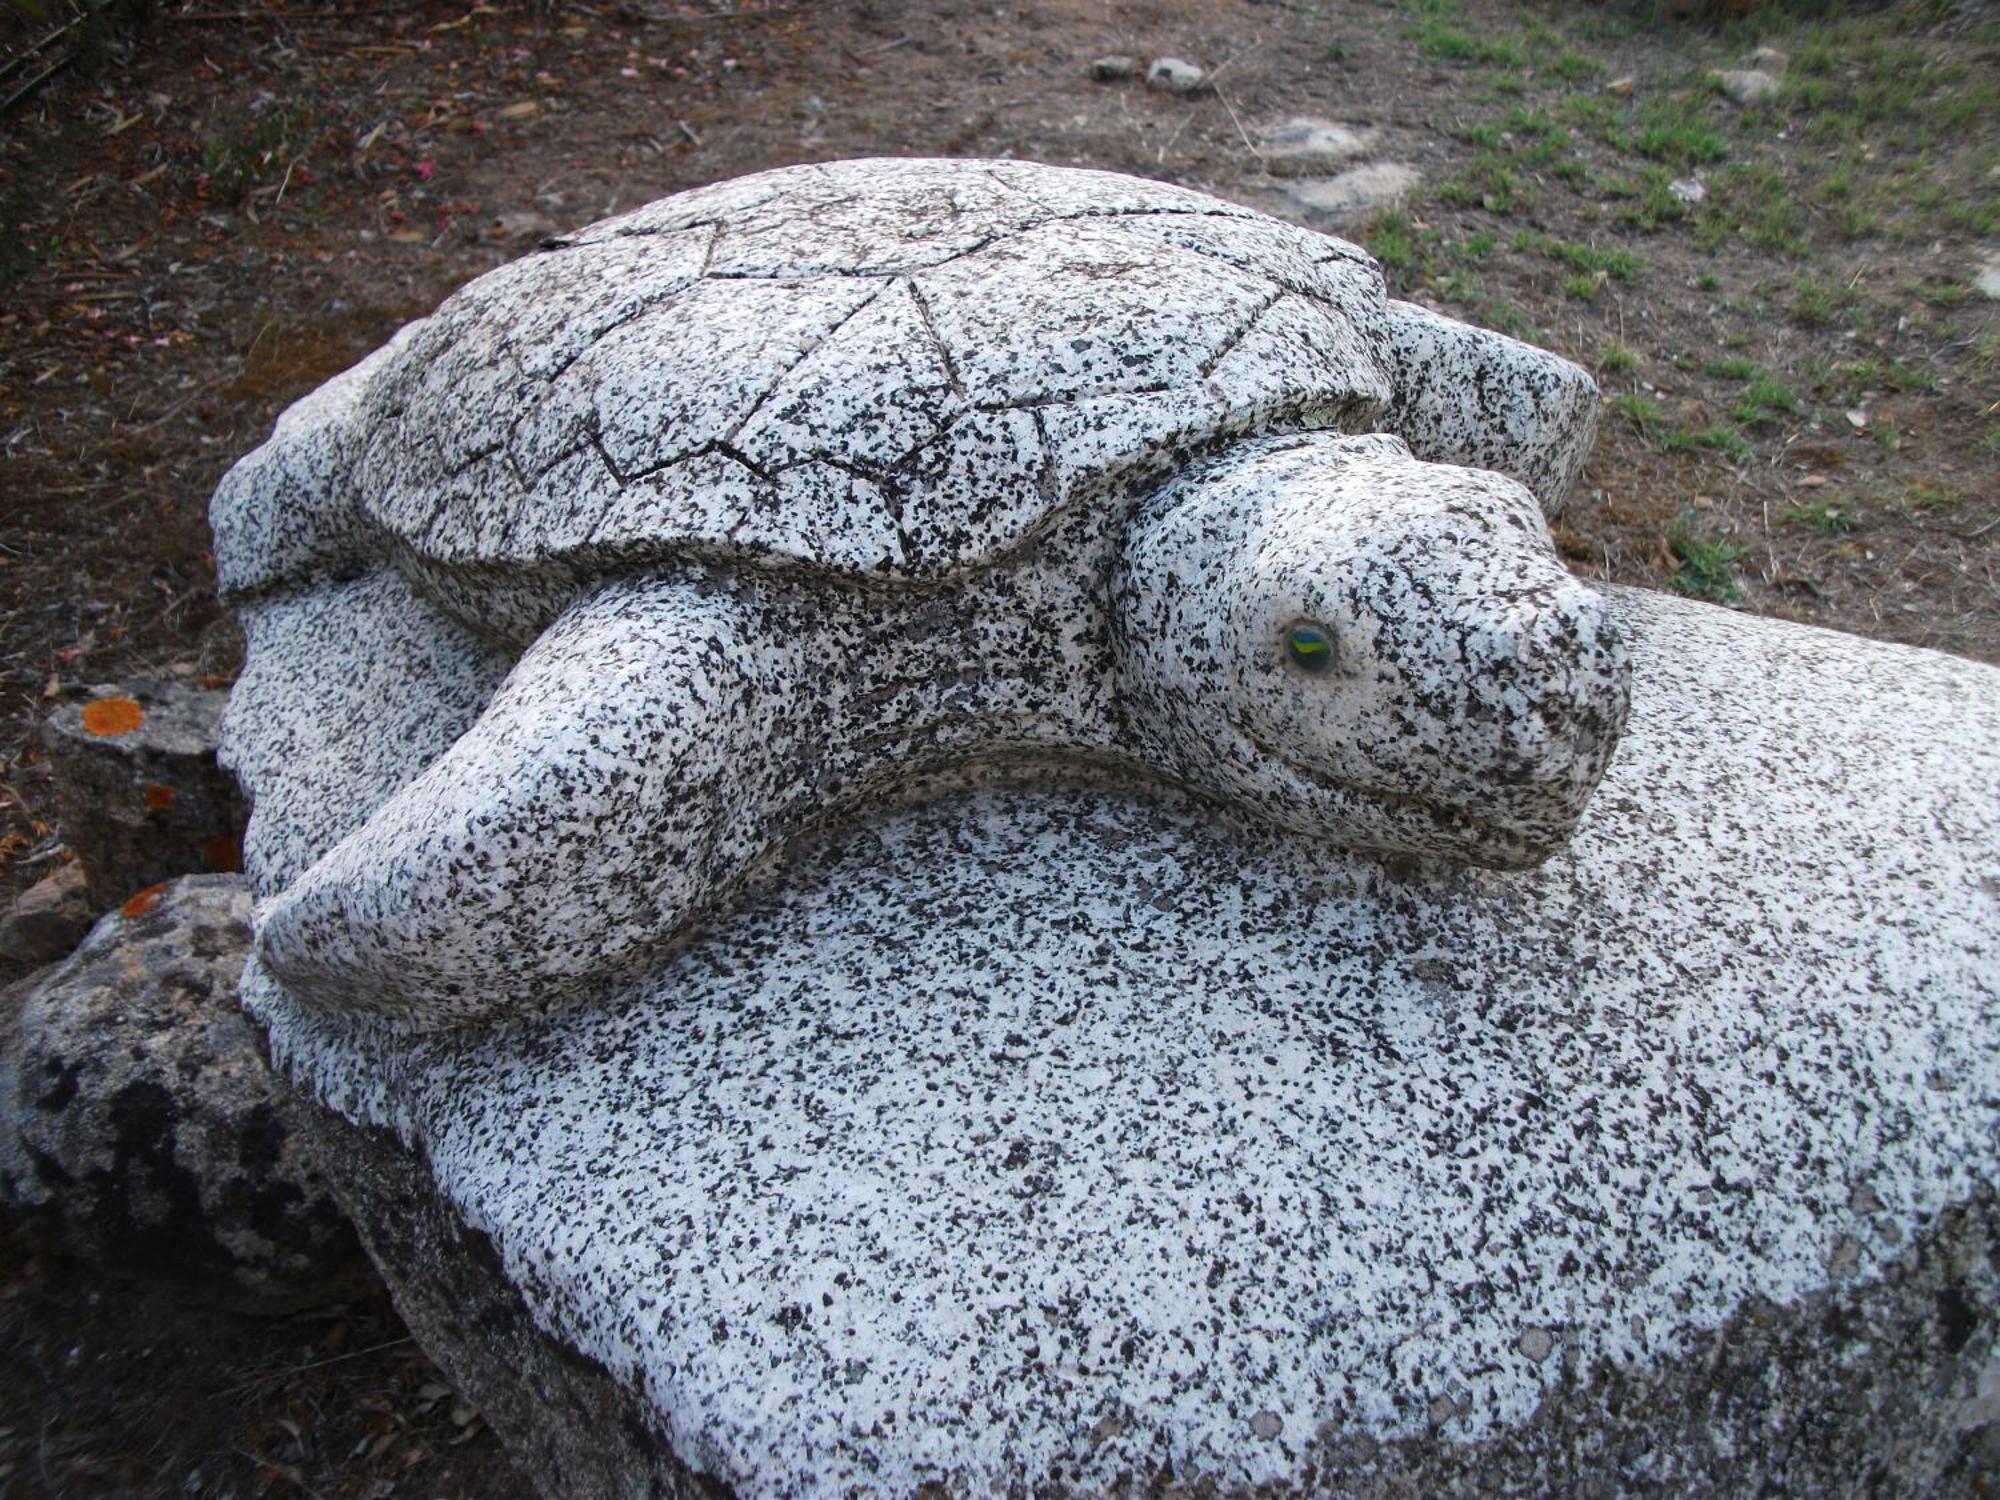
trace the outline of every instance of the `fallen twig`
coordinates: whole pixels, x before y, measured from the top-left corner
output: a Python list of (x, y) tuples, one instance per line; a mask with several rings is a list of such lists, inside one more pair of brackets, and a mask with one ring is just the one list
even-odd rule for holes
[(58, 72), (70, 65), (75, 56), (74, 50), (63, 54), (27, 80), (0, 101), (0, 116), (6, 115), (37, 90)]

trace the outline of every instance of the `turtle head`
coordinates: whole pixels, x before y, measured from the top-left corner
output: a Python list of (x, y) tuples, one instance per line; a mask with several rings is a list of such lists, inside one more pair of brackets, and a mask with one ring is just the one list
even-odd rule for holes
[(1167, 485), (1146, 500), (1128, 538), (1117, 588), (1121, 690), (1140, 753), (1167, 773), (1275, 822), (1366, 850), (1431, 855), (1506, 869), (1537, 864), (1566, 842), (1608, 763), (1627, 714), (1628, 656), (1605, 601), (1562, 567), (1531, 492), (1497, 473), (1419, 462), (1396, 436), (1319, 433), (1246, 442)]

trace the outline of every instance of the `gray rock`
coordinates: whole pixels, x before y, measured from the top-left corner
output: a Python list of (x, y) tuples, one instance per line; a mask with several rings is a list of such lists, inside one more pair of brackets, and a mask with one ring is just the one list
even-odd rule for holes
[(1773, 75), (1758, 69), (1721, 70), (1713, 76), (1718, 87), (1732, 102), (1747, 106), (1765, 102), (1777, 98), (1781, 87), (1779, 80)]
[(50, 718), (43, 730), (63, 836), (82, 866), (93, 907), (100, 911), (124, 901), (136, 891), (180, 875), (239, 870), (246, 811), (235, 782), (217, 766), (215, 757), (226, 694), (166, 678), (95, 688), (87, 700), (62, 706)]
[[(254, 973), (247, 992), (300, 1081), (356, 1119), (406, 1131), (405, 1172), (434, 1174), (438, 1219), (490, 1236), (489, 1276), (512, 1284), (547, 1340), (512, 1399), (532, 1414), (532, 1374), (579, 1352), (651, 1409), (637, 1429), (559, 1435), (616, 1463), (676, 1461), (749, 1492), (842, 1486), (1033, 1489), (1055, 1472), (1086, 1493), (1166, 1463), (1215, 1485), (1474, 1492), (1504, 1458), (1529, 1492), (1634, 1485), (1658, 1463), (1722, 1493), (1824, 1478), (1837, 1463), (1947, 1479), (1991, 1438), (1971, 1414), (1994, 1331), (1992, 1268), (1958, 1258), (1993, 1225), (1989, 1099), (2000, 1076), (2000, 976), (1990, 944), (2000, 809), (2000, 692), (1992, 669), (1640, 593), (1616, 593), (1640, 689), (1620, 752), (1574, 841), (1536, 871), (1509, 875), (1375, 861), (1217, 820), (1197, 804), (1046, 785), (953, 796), (871, 820), (792, 860), (648, 979), (553, 1018), (408, 1042), (303, 1006)], [(400, 1294), (445, 1273), (377, 1245)], [(450, 1351), (479, 1338), (444, 1327), (440, 1355), (477, 1400), (492, 1400)], [(1811, 1440), (1826, 1410), (1845, 1414), (1828, 1453)], [(538, 1419), (515, 1435), (527, 1447), (559, 1441)], [(484, 1368), (522, 1363), (510, 1342)]]
[(1258, 142), (1262, 167), (1272, 175), (1283, 177), (1324, 176), (1371, 149), (1377, 134), (1372, 128), (1316, 117), (1297, 115), (1260, 130)]
[(507, 239), (538, 240), (555, 235), (559, 229), (557, 223), (545, 214), (533, 211), (513, 210), (497, 215), (494, 226), (500, 236)]
[(1145, 80), (1148, 87), (1159, 91), (1187, 95), (1199, 92), (1207, 86), (1207, 71), (1195, 64), (1179, 58), (1163, 57), (1155, 59), (1147, 69)]
[[(1873, 1493), (1912, 1499), (1977, 1494), (2000, 1462), (2000, 1353), (1993, 1338), (2000, 1293), (1988, 1250), (2000, 1237), (2000, 1207), (1989, 1194), (1928, 1224), (1866, 1285), (1830, 1287), (1789, 1305), (1756, 1301), (1676, 1355), (1641, 1365), (1555, 1366), (1550, 1397), (1519, 1428), (1468, 1440), (1466, 1412), (1447, 1394), (1426, 1408), (1430, 1429), (1383, 1441), (1331, 1419), (1294, 1457), (1295, 1480), (1258, 1486), (1257, 1495), (1338, 1493), (1378, 1500), (1492, 1496), (1500, 1475), (1511, 1493), (1706, 1496), (1847, 1494), (1857, 1473), (1878, 1477)], [(543, 1325), (509, 1276), (495, 1247), (438, 1189), (421, 1161), (382, 1133), (329, 1119), (317, 1135), (412, 1333), (498, 1432), (518, 1466), (545, 1495), (571, 1500), (703, 1493), (718, 1471), (699, 1433), (676, 1442), (666, 1417), (602, 1361)], [(1288, 1423), (1279, 1411), (1263, 1407), (1243, 1427), (1258, 1445), (1285, 1444)], [(1126, 1422), (1106, 1418), (1076, 1444), (1079, 1452), (1120, 1439)], [(1199, 1474), (1200, 1494), (1237, 1495), (1246, 1487)], [(998, 1478), (997, 1493), (1028, 1492), (1018, 1472)], [(1062, 1493), (1092, 1493), (1090, 1484), (1071, 1480)]]
[(1285, 183), (1284, 192), (1295, 203), (1315, 215), (1341, 222), (1359, 221), (1399, 204), (1422, 183), (1421, 173), (1413, 167), (1399, 162), (1378, 162), (1361, 165), (1331, 177), (1298, 179)]
[(2000, 255), (1990, 256), (1979, 269), (1974, 280), (1974, 287), (1983, 296), (1992, 300), (2000, 300)]
[(1788, 64), (1788, 55), (1779, 49), (1768, 46), (1760, 46), (1749, 54), (1748, 60), (1753, 68), (1775, 73), (1784, 71)]
[(1698, 179), (1674, 179), (1669, 182), (1669, 191), (1679, 202), (1692, 206), (1705, 201), (1707, 190), (1704, 183)]
[[(747, 1493), (1104, 1491), (1161, 1473), (1205, 1491), (1390, 1493), (1821, 1490), (1872, 1472), (1935, 1488), (1991, 1465), (1993, 1098), (1999, 1087), (2000, 676), (1989, 668), (1628, 590), (1587, 597), (1550, 562), (1534, 496), (1490, 470), (1562, 477), (1587, 444), (1566, 362), (1390, 299), (1347, 248), (1203, 197), (1100, 174), (907, 162), (772, 173), (649, 206), (485, 280), (299, 408), (217, 493), (218, 555), (250, 640), (227, 738), (259, 808), (251, 849), (263, 937), (242, 989), (289, 1077), (349, 1123), (313, 1131), (419, 1334), (560, 1494), (719, 1484)], [(1241, 426), (1181, 404), (1248, 344)], [(576, 465), (547, 483), (477, 467), (498, 440)], [(903, 476), (893, 506), (811, 467)], [(676, 884), (713, 857), (726, 871), (692, 908)], [(1530, 857), (1466, 864), (1531, 829)], [(1029, 410), (1012, 442), (977, 417)], [(679, 637), (655, 623), (748, 621)]]
[(64, 957), (78, 944), (91, 927), (95, 910), (88, 892), (83, 870), (78, 863), (65, 864), (17, 898), (0, 922), (0, 960), (26, 965), (46, 964)]
[(260, 1038), (236, 1004), (237, 982), (249, 944), (250, 894), (241, 876), (196, 876), (143, 894), (103, 920), (69, 962), (10, 988), (0, 1009), (0, 1198), (26, 1228), (48, 1243), (127, 1274), (174, 1279), (223, 1304), (261, 1312), (326, 1300), (365, 1285), (366, 1269), (348, 1227), (280, 1117)]
[(1101, 82), (1112, 82), (1128, 80), (1137, 74), (1138, 66), (1136, 59), (1126, 55), (1106, 55), (1093, 60), (1090, 66), (1091, 77)]

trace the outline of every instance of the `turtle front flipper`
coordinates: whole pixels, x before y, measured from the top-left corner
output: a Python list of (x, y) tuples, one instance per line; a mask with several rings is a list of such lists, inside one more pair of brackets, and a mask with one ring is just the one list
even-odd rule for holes
[(1557, 515), (1589, 454), (1599, 419), (1601, 395), (1588, 372), (1566, 359), (1498, 333), (1452, 320), (1411, 303), (1387, 302), (1394, 367), (1392, 402), (1383, 422), (1421, 459), (1491, 470), (1519, 480), (1535, 493), (1547, 515)]
[(576, 601), (527, 651), (477, 722), (441, 757), (275, 899), (260, 926), (260, 956), (291, 993), (327, 1008), (381, 1017), (402, 1030), (428, 1031), (485, 1015), (552, 1007), (686, 928), (762, 848), (764, 773), (778, 747), (755, 744), (760, 654), (783, 647), (753, 644), (737, 600), (700, 583), (651, 579), (615, 581)]

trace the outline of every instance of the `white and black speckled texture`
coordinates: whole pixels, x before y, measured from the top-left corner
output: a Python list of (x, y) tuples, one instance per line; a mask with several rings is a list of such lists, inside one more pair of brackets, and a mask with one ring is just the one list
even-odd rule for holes
[[(561, 1004), (678, 937), (789, 837), (934, 771), (1026, 756), (1079, 758), (1175, 779), (1252, 815), (1352, 847), (1451, 856), (1505, 867), (1535, 862), (1567, 837), (1607, 762), (1625, 713), (1627, 662), (1599, 597), (1562, 570), (1530, 492), (1494, 474), (1415, 462), (1399, 438), (1315, 434), (1244, 440), (1148, 496), (1128, 534), (1124, 507), (1071, 511), (1029, 551), (936, 588), (875, 591), (759, 570), (650, 572), (613, 579), (577, 599), (527, 650), (473, 723), (469, 715), (497, 671), (494, 653), (383, 573), (334, 588), (320, 608), (273, 601), (248, 608), (251, 678), (231, 727), (233, 761), (258, 801), (251, 860), (273, 899), (261, 917), (262, 954), (298, 995), (419, 1029)], [(412, 705), (420, 717), (352, 793), (330, 797), (314, 743), (344, 757), (374, 734), (347, 721), (380, 712), (400, 728)], [(1333, 667), (1309, 674), (1287, 659), (1284, 636), (1301, 619), (1331, 635)], [(386, 664), (354, 697), (322, 689), (328, 654)]]
[(1408, 1436), (1451, 1411), (1440, 1437), (1471, 1442), (1524, 1422), (1565, 1371), (1673, 1358), (1757, 1297), (1784, 1303), (1877, 1271), (1900, 1238), (1994, 1182), (2000, 1046), (2000, 676), (1986, 667), (1644, 594), (1612, 596), (1635, 666), (1632, 722), (1570, 847), (1526, 874), (1385, 864), (1107, 788), (986, 789), (880, 817), (788, 867), (644, 983), (553, 1020), (405, 1042), (299, 1007), (253, 971), (248, 990), (285, 1064), (348, 1116), (396, 1125), (427, 1154), (442, 1192), (493, 1244), (538, 1320), (644, 1397), (684, 1463), (754, 1493), (901, 1492), (928, 1478), (961, 1490), (1103, 1489), (1125, 1474), (1204, 1475), (1224, 1485), (1296, 1478), (1317, 1433)]
[[(253, 673), (292, 675), (290, 636), (355, 628), (297, 615), (287, 596), (318, 581), (343, 590), (356, 620), (386, 611), (385, 675), (438, 676), (439, 714), (407, 683), (360, 687), (415, 720), (368, 785), (386, 794), (326, 803), (314, 757), (351, 754), (352, 734), (293, 711), (265, 731), (238, 715), (231, 755), (263, 807), (250, 858), (275, 899), (259, 926), (264, 959), (298, 994), (422, 1030), (562, 1002), (691, 929), (763, 857), (807, 825), (941, 767), (1026, 755), (1071, 756), (1171, 777), (1260, 817), (1355, 847), (1520, 865), (1564, 839), (1612, 749), (1624, 710), (1625, 666), (1598, 600), (1561, 571), (1530, 493), (1504, 473), (1556, 487), (1587, 451), (1595, 388), (1565, 361), (1387, 300), (1376, 268), (1355, 248), (1186, 191), (1099, 174), (1003, 163), (864, 162), (785, 170), (664, 201), (476, 280), (380, 354), (305, 401), (219, 488), (214, 509), (224, 584), (251, 617)], [(1314, 676), (1286, 664), (1285, 632), (1300, 621), (1333, 628), (1337, 670)], [(1472, 457), (1489, 473), (1418, 463), (1400, 438), (1367, 430), (1403, 426), (1424, 458)], [(505, 652), (523, 653), (476, 720), (468, 716)], [(296, 682), (287, 701), (319, 691), (317, 667)], [(441, 649), (408, 638), (436, 624)]]
[[(592, 1356), (652, 1409), (681, 1462), (750, 1491), (1100, 1488), (1161, 1469), (1236, 1485), (1297, 1479), (1319, 1434), (1490, 1436), (1524, 1420), (1565, 1369), (1672, 1358), (1756, 1297), (1787, 1301), (1879, 1267), (1886, 1239), (1994, 1184), (2000, 864), (2000, 679), (1988, 668), (1633, 593), (1605, 600), (1561, 574), (1528, 492), (1477, 462), (1553, 492), (1588, 445), (1589, 381), (1551, 358), (1389, 303), (1360, 252), (1180, 190), (1115, 177), (997, 164), (871, 163), (777, 172), (655, 204), (482, 281), (296, 411), (217, 493), (218, 554), (251, 643), (225, 736), (256, 805), (249, 851), (266, 954), (245, 985), (282, 1061), (348, 1117), (403, 1130), (556, 1341)], [(1297, 617), (1330, 626), (1344, 672), (1309, 684), (1283, 665), (1281, 631)], [(1349, 845), (1522, 864), (1562, 841), (1525, 874), (1373, 860)], [(986, 765), (1016, 778), (909, 807), (907, 795)], [(411, 1040), (402, 1030), (499, 1012), (513, 1024)]]
[[(1083, 503), (1243, 433), (1389, 424), (1424, 458), (1480, 465), (1523, 480), (1553, 508), (1587, 453), (1598, 416), (1596, 387), (1582, 370), (1541, 350), (1387, 299), (1378, 267), (1357, 247), (1188, 190), (1116, 175), (1007, 162), (873, 160), (786, 168), (684, 194), (593, 226), (471, 283), (377, 354), (296, 406), (219, 487), (212, 512), (223, 592), (238, 600), (394, 550), (480, 623), (530, 638), (579, 584), (615, 569), (721, 552), (739, 560), (911, 577), (951, 575), (1007, 550), (1063, 503)], [(508, 569), (512, 590), (492, 588), (494, 568)]]

